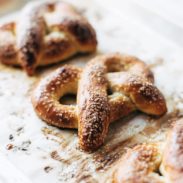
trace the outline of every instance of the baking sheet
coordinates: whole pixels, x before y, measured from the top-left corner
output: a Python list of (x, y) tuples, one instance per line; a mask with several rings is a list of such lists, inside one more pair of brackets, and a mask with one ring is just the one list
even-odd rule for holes
[[(77, 6), (80, 10), (90, 21), (96, 30), (99, 44), (97, 54), (113, 52), (117, 51), (123, 53), (137, 56), (147, 63), (154, 73), (156, 84), (166, 97), (169, 111), (165, 116), (158, 119), (138, 113), (133, 114), (127, 118), (118, 121), (110, 126), (109, 133), (104, 146), (96, 152), (92, 154), (88, 154), (79, 150), (78, 145), (77, 131), (58, 129), (47, 125), (37, 117), (32, 107), (30, 100), (31, 92), (40, 76), (66, 63), (61, 63), (45, 69), (41, 69), (36, 77), (29, 77), (21, 70), (0, 65), (0, 113), (1, 125), (0, 132), (1, 136), (0, 141), (0, 152), (6, 164), (12, 164), (8, 174), (17, 179), (17, 183), (22, 182), (21, 176), (28, 181), (34, 183), (38, 183), (42, 182), (47, 183), (52, 182), (56, 183), (65, 182), (111, 182), (111, 177), (116, 163), (126, 150), (138, 143), (143, 142), (152, 142), (165, 143), (166, 135), (172, 121), (183, 112), (183, 86), (182, 57), (183, 59), (182, 49), (176, 42), (149, 27), (137, 16), (127, 14), (121, 11), (123, 6), (118, 6), (112, 5), (111, 1), (101, 2), (103, 1), (94, 1), (76, 0), (70, 2)], [(96, 54), (86, 56), (78, 56), (71, 59), (67, 63), (82, 66), (91, 58)], [(9, 183), (13, 180), (1, 171), (0, 172), (0, 182)], [(128, 3), (129, 11), (134, 5), (133, 0), (131, 5)], [(0, 171), (4, 169), (4, 165), (0, 163)], [(5, 16), (1, 21), (7, 21)]]

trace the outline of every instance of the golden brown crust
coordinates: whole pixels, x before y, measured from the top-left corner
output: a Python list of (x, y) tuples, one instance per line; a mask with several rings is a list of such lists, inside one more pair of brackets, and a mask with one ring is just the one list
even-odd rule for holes
[[(49, 124), (65, 128), (77, 128), (79, 122), (79, 129), (80, 147), (85, 150), (89, 151), (97, 149), (101, 145), (102, 145), (107, 134), (109, 123), (129, 114), (137, 109), (153, 115), (163, 115), (166, 111), (166, 104), (162, 95), (159, 91), (153, 84), (153, 76), (151, 72), (144, 63), (136, 58), (128, 56), (124, 56), (119, 54), (108, 54), (108, 55), (96, 57), (96, 58), (89, 62), (82, 72), (78, 68), (71, 66), (65, 66), (59, 69), (54, 74), (50, 75), (40, 83), (33, 94), (32, 101), (35, 109), (39, 116)], [(66, 94), (74, 91), (77, 96), (77, 106), (70, 106), (59, 104), (59, 98)], [(131, 76), (137, 76), (134, 78), (140, 78), (138, 82), (134, 82), (130, 83)], [(145, 93), (141, 92), (142, 88), (149, 91), (149, 86), (151, 87), (149, 93)], [(145, 81), (146, 85), (142, 85)], [(157, 100), (152, 100), (153, 97)], [(108, 90), (112, 91), (110, 94)], [(57, 86), (57, 80), (59, 81)], [(136, 73), (134, 68), (136, 68)]]
[(141, 144), (143, 145), (138, 145), (133, 148), (134, 149), (129, 149), (127, 152), (118, 164), (114, 176), (113, 182), (116, 183), (165, 183), (163, 178), (157, 173), (158, 171), (159, 166), (161, 162), (161, 154), (155, 144)]
[(165, 147), (161, 169), (161, 171), (167, 178), (168, 181), (172, 183), (182, 183), (183, 181), (183, 119), (178, 119), (180, 120), (176, 121), (173, 127), (170, 131), (168, 135), (167, 143)]
[(143, 112), (154, 115), (163, 115), (167, 110), (165, 103), (165, 100), (161, 92), (151, 83), (138, 76), (132, 75), (126, 81), (121, 89), (126, 93), (136, 105), (137, 108)]
[[(79, 52), (91, 52), (95, 50), (97, 43), (95, 31), (85, 18), (80, 15), (72, 6), (64, 2), (60, 1), (52, 1), (48, 2), (36, 2), (28, 4), (21, 12), (21, 17), (20, 21), (9, 23), (4, 25), (0, 27), (0, 61), (5, 64), (12, 65), (18, 65), (22, 66), (29, 75), (33, 75), (36, 67), (54, 63), (64, 60), (75, 54)], [(5, 42), (4, 37), (7, 37)]]

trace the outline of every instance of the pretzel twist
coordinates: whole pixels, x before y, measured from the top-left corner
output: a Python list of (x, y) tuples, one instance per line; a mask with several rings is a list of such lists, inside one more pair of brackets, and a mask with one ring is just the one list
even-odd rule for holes
[[(138, 145), (133, 148), (128, 150), (127, 152), (122, 158), (117, 165), (117, 168), (114, 174), (114, 183), (153, 183), (183, 183), (183, 145), (182, 147), (183, 141), (183, 119), (180, 119), (175, 123), (168, 136), (166, 146), (165, 144), (165, 148), (162, 153), (158, 144), (146, 144)], [(161, 177), (160, 175), (161, 172)]]
[[(157, 88), (153, 84), (154, 79), (152, 73), (142, 61), (134, 57), (117, 54), (108, 54), (110, 55), (99, 56), (90, 61), (83, 70), (73, 66), (65, 66), (52, 73), (41, 81), (35, 90), (32, 96), (32, 102), (35, 110), (40, 117), (42, 119), (48, 123), (55, 126), (65, 128), (79, 128), (80, 147), (87, 151), (94, 150), (102, 145), (107, 134), (109, 123), (127, 115), (133, 111), (140, 110), (146, 113), (154, 115), (163, 115), (166, 111), (166, 104), (163, 96)], [(59, 103), (59, 99), (63, 96), (69, 93), (77, 94), (77, 106), (69, 105), (64, 105)], [(108, 90), (110, 90), (111, 94), (108, 94)]]
[(66, 59), (77, 53), (85, 53), (95, 51), (97, 43), (95, 31), (85, 18), (80, 15), (72, 6), (64, 2), (60, 1), (51, 1), (49, 2), (39, 2), (29, 3), (22, 11), (18, 20), (16, 21), (5, 24), (0, 27), (0, 61), (5, 64), (12, 65), (19, 65), (24, 68), (28, 75), (33, 75), (36, 67), (38, 66), (42, 66), (58, 62)]

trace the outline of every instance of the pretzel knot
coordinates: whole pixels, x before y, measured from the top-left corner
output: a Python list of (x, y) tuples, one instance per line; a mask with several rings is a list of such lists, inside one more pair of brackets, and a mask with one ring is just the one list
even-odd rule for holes
[(149, 182), (156, 183), (183, 183), (183, 145), (182, 147), (183, 141), (183, 119), (179, 119), (174, 125), (170, 131), (168, 137), (166, 141), (165, 147), (162, 151), (162, 145), (154, 144), (144, 144), (138, 145), (131, 149), (129, 149), (119, 162), (114, 173), (113, 180), (114, 183), (151, 183)]
[(5, 64), (12, 65), (19, 65), (24, 68), (28, 75), (33, 75), (36, 67), (51, 64), (68, 58), (77, 53), (85, 53), (95, 51), (97, 43), (95, 31), (85, 18), (80, 15), (72, 6), (64, 2), (60, 1), (51, 1), (49, 2), (39, 2), (29, 3), (22, 11), (18, 20), (13, 22), (6, 23), (0, 27), (0, 61)]
[[(154, 80), (153, 75), (144, 63), (138, 59), (134, 57), (117, 54), (108, 54), (110, 55), (99, 56), (90, 61), (83, 70), (74, 66), (69, 66), (67, 65), (60, 68), (46, 77), (39, 83), (32, 96), (32, 102), (36, 112), (43, 120), (52, 125), (63, 128), (78, 128), (80, 147), (87, 151), (94, 150), (102, 145), (107, 134), (109, 123), (127, 115), (135, 110), (139, 110), (146, 113), (154, 115), (162, 115), (167, 111), (164, 97), (161, 93), (153, 84)], [(68, 93), (77, 94), (77, 105), (64, 105), (59, 102), (59, 99)]]

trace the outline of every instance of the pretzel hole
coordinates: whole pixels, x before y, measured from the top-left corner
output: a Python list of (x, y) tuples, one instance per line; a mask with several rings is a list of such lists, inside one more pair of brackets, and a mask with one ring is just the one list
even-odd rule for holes
[(63, 96), (62, 96), (59, 101), (61, 104), (68, 105), (76, 105), (76, 95), (74, 94), (67, 94)]
[(112, 89), (108, 87), (107, 92), (108, 95), (112, 95), (113, 93)]
[(119, 68), (121, 67), (117, 65), (112, 65), (108, 68), (108, 72), (112, 72), (110, 73), (114, 72), (118, 72), (122, 69)]
[(110, 60), (110, 62), (108, 62), (107, 67), (107, 71), (110, 72), (117, 72), (126, 71), (128, 69), (126, 65), (119, 63), (118, 62), (120, 61), (114, 60)]

